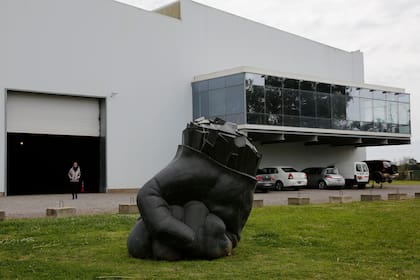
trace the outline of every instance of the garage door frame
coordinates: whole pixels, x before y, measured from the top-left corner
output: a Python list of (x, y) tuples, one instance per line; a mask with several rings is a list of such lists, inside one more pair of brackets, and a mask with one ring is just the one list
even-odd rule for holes
[(4, 177), (3, 181), (4, 187), (4, 195), (7, 196), (8, 194), (8, 180), (7, 176), (8, 172), (8, 144), (7, 137), (8, 133), (7, 126), (7, 104), (9, 92), (17, 92), (38, 94), (58, 96), (68, 97), (83, 98), (91, 98), (99, 100), (99, 127), (100, 149), (100, 175), (99, 182), (100, 180), (99, 192), (104, 194), (107, 190), (107, 101), (108, 95), (78, 94), (60, 93), (58, 92), (44, 91), (10, 88), (5, 88), (4, 91), (4, 162)]

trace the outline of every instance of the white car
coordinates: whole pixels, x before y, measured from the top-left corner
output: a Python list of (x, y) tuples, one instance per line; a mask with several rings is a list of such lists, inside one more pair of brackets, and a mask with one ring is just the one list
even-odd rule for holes
[(308, 184), (306, 185), (313, 187), (317, 187), (320, 189), (324, 189), (327, 187), (336, 187), (341, 188), (345, 186), (345, 181), (344, 177), (340, 175), (337, 168), (331, 167), (323, 168), (325, 167), (309, 167), (301, 171), (307, 174)]
[(307, 185), (307, 177), (305, 173), (298, 171), (292, 167), (288, 166), (275, 166), (271, 167), (260, 168), (264, 171), (264, 174), (271, 175), (266, 177), (274, 184), (274, 190), (283, 190), (286, 188), (291, 188), (297, 190)]

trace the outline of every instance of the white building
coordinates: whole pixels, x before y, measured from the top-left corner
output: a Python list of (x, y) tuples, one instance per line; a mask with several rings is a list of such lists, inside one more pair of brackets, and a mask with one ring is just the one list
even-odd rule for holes
[(151, 12), (110, 0), (36, 0), (2, 0), (0, 4), (0, 92), (4, 95), (0, 100), (0, 179), (0, 194), (49, 193), (65, 192), (66, 173), (74, 160), (79, 161), (85, 176), (85, 189), (92, 192), (117, 191), (138, 188), (171, 160), (181, 139), (181, 132), (192, 118), (203, 115), (207, 117), (220, 116), (237, 122), (257, 143), (263, 155), (263, 164), (288, 164), (300, 169), (313, 165), (328, 164), (343, 160), (352, 161), (365, 159), (365, 146), (410, 143), (409, 95), (402, 89), (368, 85), (364, 84), (363, 57), (362, 52), (347, 52), (187, 0), (180, 1)]

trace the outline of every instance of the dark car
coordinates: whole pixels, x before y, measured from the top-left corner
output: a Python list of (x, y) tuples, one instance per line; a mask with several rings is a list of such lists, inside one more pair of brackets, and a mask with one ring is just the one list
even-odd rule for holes
[(262, 169), (258, 169), (257, 172), (256, 178), (257, 182), (255, 191), (268, 192), (268, 191), (273, 189), (275, 184), (275, 180), (273, 179), (271, 175), (267, 174), (266, 170)]
[(381, 184), (385, 182), (391, 183), (393, 179), (395, 179), (399, 175), (397, 166), (390, 161), (388, 160), (367, 160), (369, 161), (365, 161), (369, 168), (369, 178), (375, 182), (379, 184)]

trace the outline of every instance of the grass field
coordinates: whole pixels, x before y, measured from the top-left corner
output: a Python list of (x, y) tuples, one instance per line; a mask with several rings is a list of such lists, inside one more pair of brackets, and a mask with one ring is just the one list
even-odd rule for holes
[(418, 185), (416, 186), (420, 185), (420, 181), (416, 180), (392, 180), (394, 181), (390, 184), (397, 185)]
[(342, 205), (326, 204), (322, 205), (269, 207), (254, 209), (248, 223), (244, 229), (242, 239), (232, 256), (212, 261), (191, 261), (169, 262), (133, 259), (128, 257), (125, 243), (131, 227), (135, 222), (137, 216), (109, 215), (54, 219), (8, 220), (0, 223), (0, 279), (200, 279), (420, 279), (420, 200), (405, 200), (407, 201), (360, 202)]

